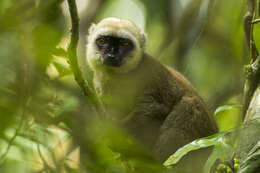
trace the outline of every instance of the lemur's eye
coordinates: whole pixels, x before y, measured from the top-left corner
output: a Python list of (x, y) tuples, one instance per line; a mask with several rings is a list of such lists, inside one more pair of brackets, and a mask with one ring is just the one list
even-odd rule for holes
[(131, 46), (130, 45), (128, 42), (124, 42), (120, 44), (126, 49), (127, 49)]
[(97, 39), (97, 43), (100, 45), (103, 45), (107, 42), (103, 39), (99, 39), (98, 41)]

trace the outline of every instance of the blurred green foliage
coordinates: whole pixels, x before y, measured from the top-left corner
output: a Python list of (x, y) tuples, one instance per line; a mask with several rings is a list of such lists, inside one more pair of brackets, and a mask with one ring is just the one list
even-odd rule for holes
[[(169, 171), (153, 159), (150, 153), (123, 132), (110, 124), (98, 122), (91, 116), (91, 112), (79, 87), (75, 84), (65, 56), (70, 22), (66, 2), (62, 0), (0, 0), (0, 7), (0, 148), (0, 173), (7, 173), (15, 172), (19, 173), (40, 172), (44, 173), (83, 172), (87, 169), (91, 172), (121, 172), (165, 172)], [(240, 106), (233, 105), (241, 105), (241, 97), (243, 82), (243, 65), (248, 63), (248, 54), (245, 44), (242, 25), (242, 21), (245, 10), (245, 3), (241, 0), (220, 0), (216, 1), (202, 0), (130, 0), (118, 1), (110, 0), (104, 1), (100, 0), (94, 1), (88, 0), (86, 7), (79, 15), (82, 20), (84, 33), (91, 22), (110, 16), (117, 16), (133, 20), (146, 31), (148, 36), (147, 51), (164, 63), (181, 71), (192, 83), (210, 107), (212, 112), (217, 108), (215, 112), (215, 117), (222, 132), (214, 137), (203, 140), (195, 146), (191, 144), (182, 149), (182, 153), (180, 157), (190, 151), (204, 146), (204, 144), (217, 146), (208, 161), (209, 167), (219, 158), (225, 146), (222, 142), (223, 134), (231, 129), (235, 129), (241, 123)], [(78, 144), (80, 147), (80, 158), (83, 164), (79, 166)], [(256, 37), (256, 45), (260, 44), (260, 37)], [(255, 34), (259, 31), (259, 25), (256, 25)], [(81, 67), (85, 68), (83, 56)], [(81, 39), (85, 40), (85, 36), (81, 35)], [(224, 135), (228, 140), (230, 135)], [(78, 0), (78, 7), (82, 2)], [(79, 53), (86, 50), (79, 49)]]

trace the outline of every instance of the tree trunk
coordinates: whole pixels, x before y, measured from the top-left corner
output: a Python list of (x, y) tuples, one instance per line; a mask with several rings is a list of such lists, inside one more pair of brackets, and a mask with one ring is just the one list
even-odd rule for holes
[(238, 136), (239, 140), (235, 155), (235, 157), (239, 159), (241, 164), (240, 168), (238, 172), (241, 173), (255, 173), (260, 172), (260, 83), (254, 93), (246, 113), (245, 119), (243, 124), (239, 130), (238, 132)]

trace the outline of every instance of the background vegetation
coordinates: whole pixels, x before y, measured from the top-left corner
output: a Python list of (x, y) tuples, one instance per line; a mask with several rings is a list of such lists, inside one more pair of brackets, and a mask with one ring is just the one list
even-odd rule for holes
[[(100, 124), (91, 116), (92, 108), (91, 102), (84, 96), (74, 79), (67, 57), (67, 49), (69, 44), (71, 23), (67, 1), (63, 0), (0, 0), (0, 164), (0, 173), (15, 172), (19, 173), (40, 172), (44, 173), (83, 172), (165, 172), (171, 170), (150, 159), (149, 154), (140, 146), (129, 141), (127, 135), (119, 129), (108, 124)], [(243, 0), (165, 0), (161, 1), (155, 0), (76, 0), (80, 19), (80, 39), (78, 53), (80, 66), (87, 79), (90, 73), (85, 63), (85, 36), (89, 27), (92, 22), (97, 22), (105, 17), (114, 16), (130, 19), (147, 32), (148, 38), (147, 51), (164, 63), (182, 72), (192, 83), (209, 106), (219, 125), (220, 133), (209, 139), (202, 140), (198, 145), (192, 145), (177, 153), (175, 157), (180, 157), (189, 150), (209, 145), (215, 145), (216, 149), (205, 166), (206, 173), (218, 158), (223, 161), (232, 159), (236, 144), (233, 140), (237, 135), (226, 135), (230, 131), (238, 131), (237, 127), (242, 123), (241, 113), (243, 88), (244, 83), (243, 66), (249, 63), (249, 55), (243, 31), (243, 19), (247, 6)], [(254, 31), (256, 46), (260, 46), (260, 39), (259, 35), (260, 25), (256, 23)], [(164, 165), (169, 166), (178, 159), (174, 158)], [(80, 165), (79, 156), (82, 164)]]

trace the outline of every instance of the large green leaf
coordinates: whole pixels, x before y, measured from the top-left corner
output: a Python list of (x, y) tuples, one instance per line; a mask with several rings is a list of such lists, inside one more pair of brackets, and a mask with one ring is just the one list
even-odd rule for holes
[(232, 104), (228, 105), (225, 105), (218, 107), (214, 113), (214, 116), (218, 124), (219, 130), (220, 131), (224, 131), (235, 128), (240, 125), (242, 121), (241, 114), (242, 109), (242, 105), (236, 104)]
[[(208, 147), (213, 146), (215, 146), (215, 150), (213, 151), (214, 157), (210, 159), (206, 165), (206, 168), (204, 169), (208, 169), (221, 154), (223, 158), (223, 154), (228, 155), (230, 155), (230, 153), (225, 151), (232, 151), (231, 148), (231, 146), (226, 143), (226, 134), (229, 132), (222, 132), (208, 137), (198, 139), (190, 143), (179, 149), (164, 162), (164, 166), (168, 167), (173, 165), (179, 162), (181, 158), (182, 158), (187, 154), (192, 151)], [(219, 153), (217, 152), (222, 151)]]

